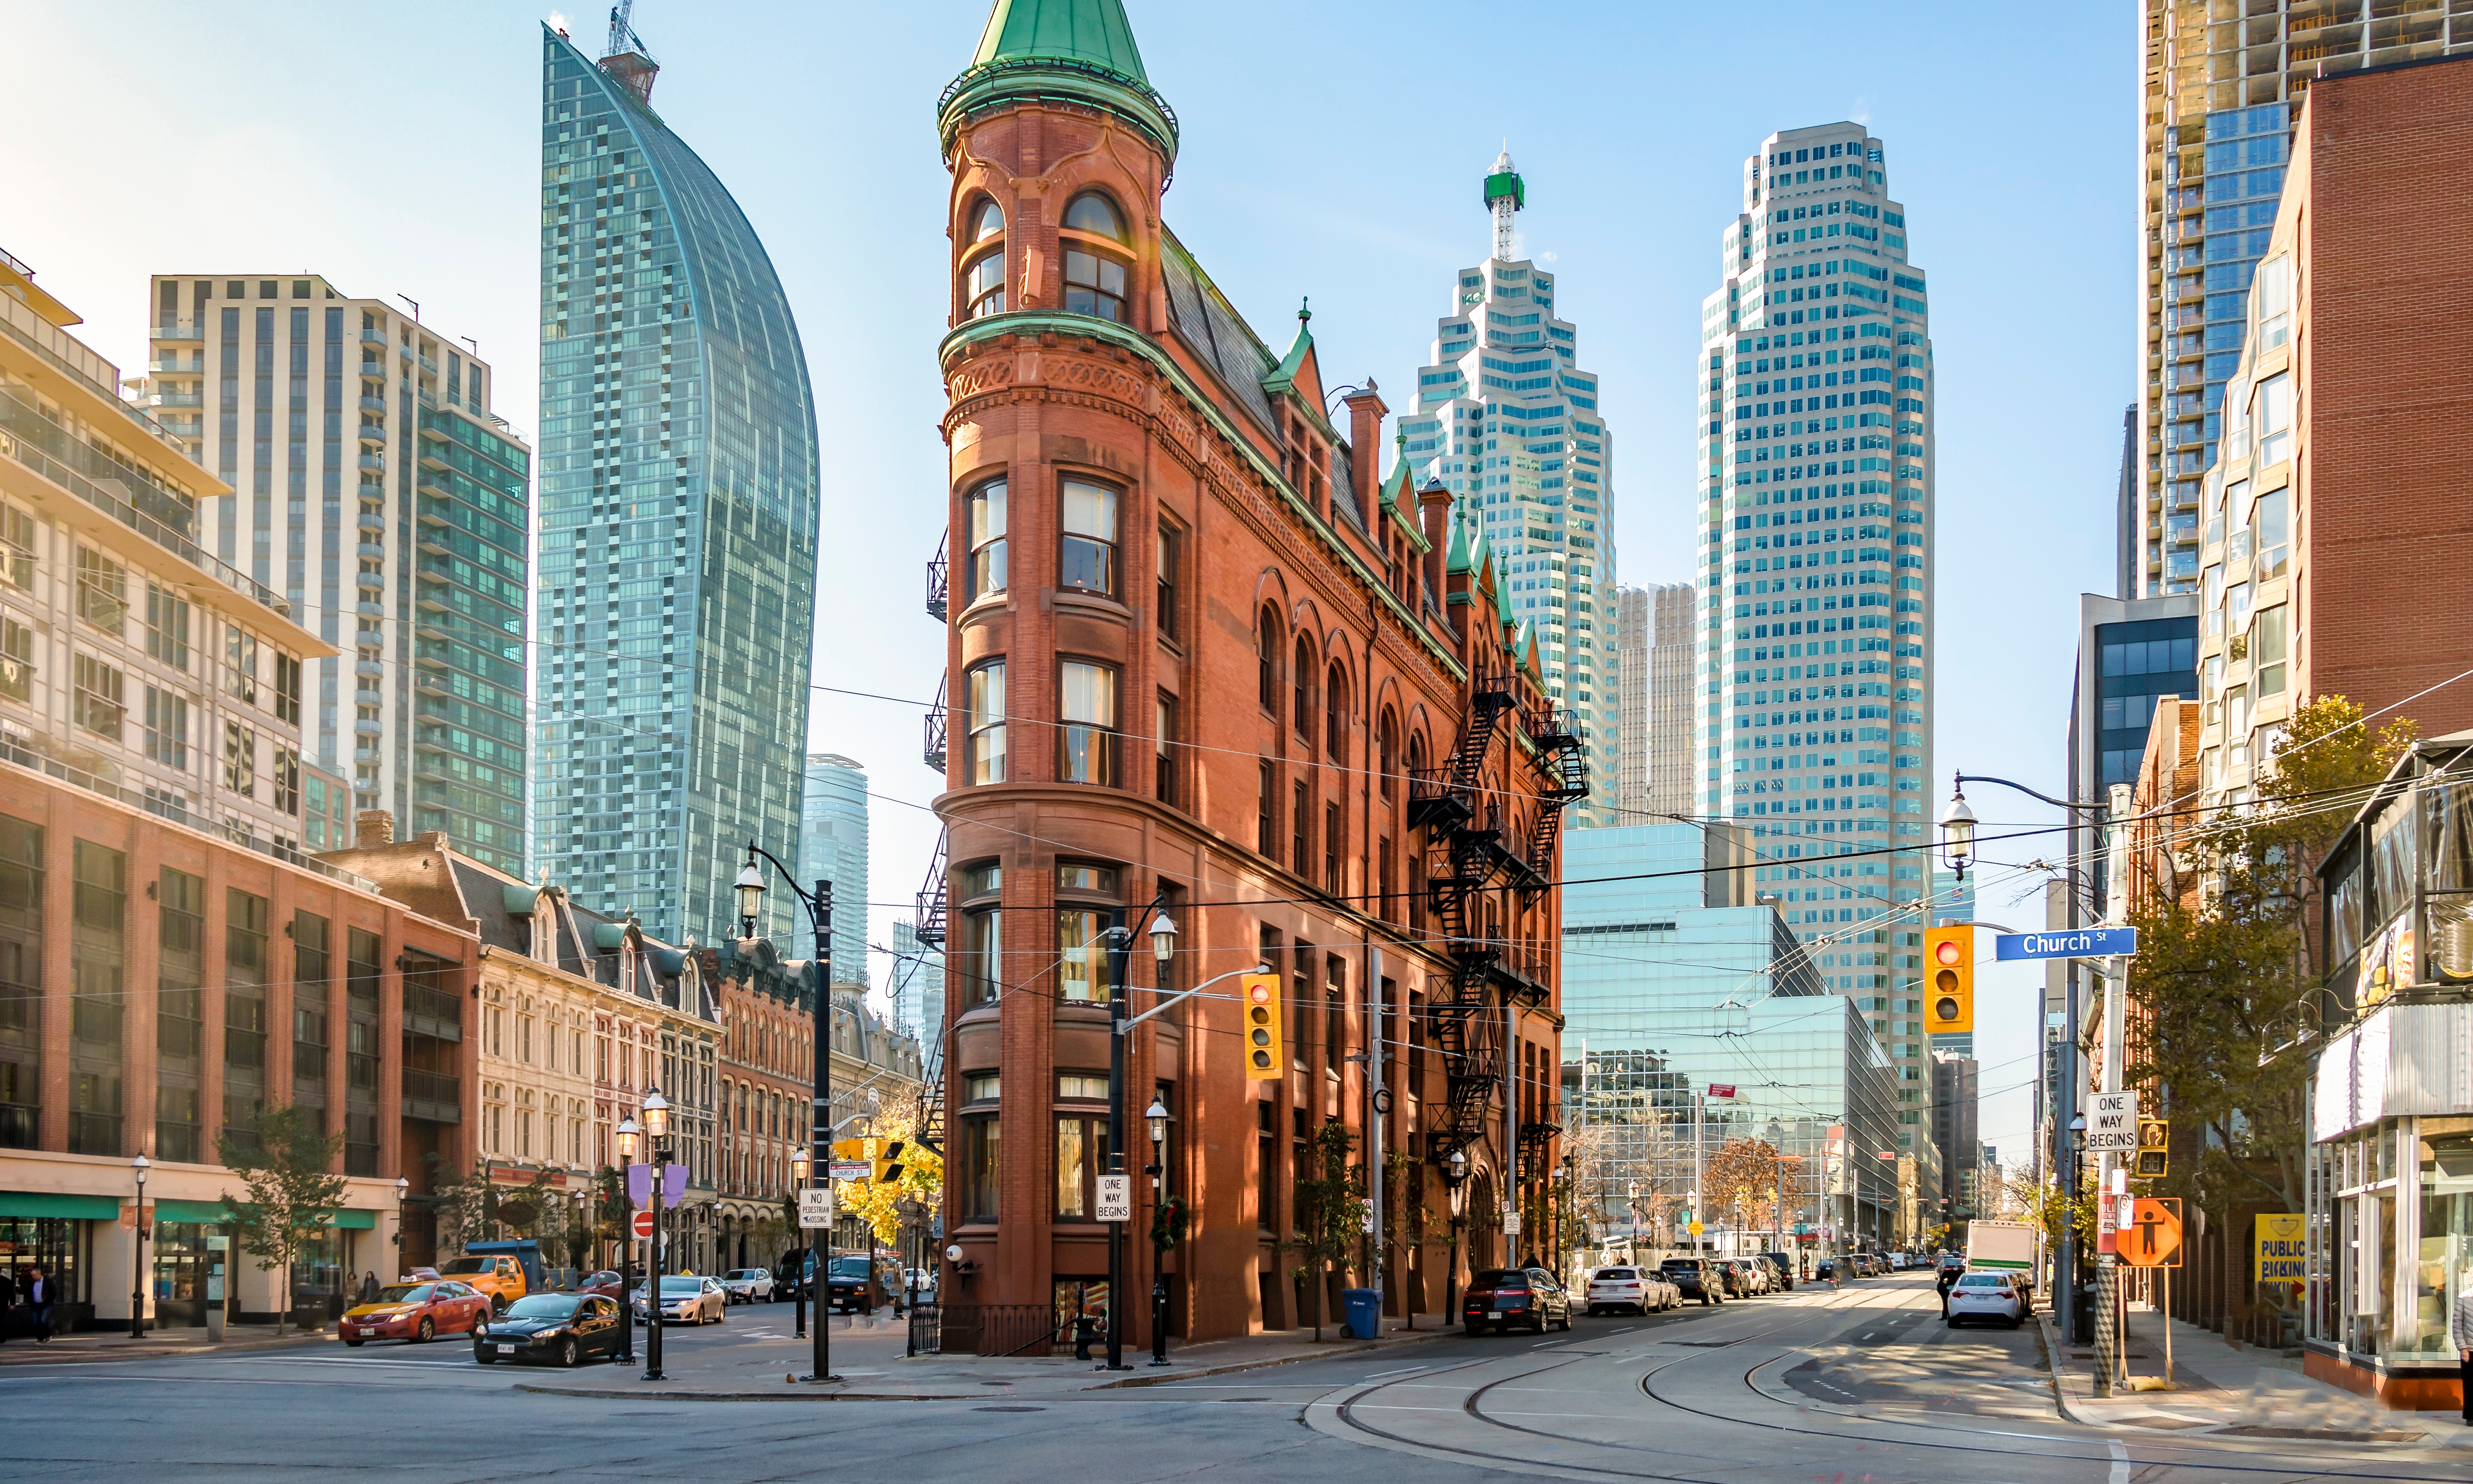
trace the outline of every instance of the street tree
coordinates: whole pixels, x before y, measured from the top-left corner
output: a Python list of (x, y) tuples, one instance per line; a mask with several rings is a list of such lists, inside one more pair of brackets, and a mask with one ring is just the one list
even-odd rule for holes
[(1359, 1240), (1370, 1207), (1366, 1167), (1351, 1160), (1357, 1137), (1340, 1123), (1325, 1123), (1308, 1141), (1306, 1166), (1311, 1173), (1299, 1179), (1294, 1192), (1296, 1233), (1282, 1245), (1306, 1259), (1294, 1272), (1311, 1289), (1314, 1339), (1319, 1341), (1324, 1316), (1325, 1277), (1332, 1265), (1345, 1259)]
[(324, 1133), (313, 1113), (293, 1105), (261, 1109), (252, 1121), (251, 1134), (237, 1138), (228, 1129), (217, 1134), (217, 1159), (243, 1181), (248, 1194), (238, 1199), (227, 1192), (220, 1197), (244, 1250), (255, 1258), (261, 1270), (280, 1270), (285, 1301), (276, 1306), (276, 1333), (283, 1334), (297, 1266), (305, 1251), (328, 1232), (348, 1189), (344, 1176), (331, 1172), (344, 1142), (344, 1132)]
[[(915, 1202), (917, 1209), (941, 1209), (945, 1169), (940, 1155), (916, 1138), (915, 1114), (907, 1109), (879, 1113), (875, 1119), (872, 1137), (901, 1141), (900, 1172), (895, 1181), (879, 1183), (869, 1179), (843, 1183), (840, 1197), (842, 1211), (863, 1219), (879, 1242), (897, 1242), (903, 1223), (903, 1201)], [(795, 1219), (795, 1197), (789, 1214)]]
[(1765, 1139), (1739, 1137), (1730, 1139), (1704, 1162), (1701, 1219), (1706, 1222), (1711, 1211), (1732, 1214), (1740, 1230), (1758, 1230), (1769, 1226), (1776, 1208), (1775, 1192), (1779, 1174), (1778, 1150)]

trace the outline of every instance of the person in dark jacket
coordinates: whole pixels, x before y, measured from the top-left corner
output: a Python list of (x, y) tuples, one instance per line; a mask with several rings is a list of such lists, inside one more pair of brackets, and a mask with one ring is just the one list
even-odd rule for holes
[(55, 1289), (53, 1281), (40, 1266), (30, 1268), (26, 1291), (26, 1301), (30, 1308), (35, 1336), (38, 1344), (47, 1344), (50, 1337), (52, 1312), (55, 1300)]
[(366, 1304), (373, 1304), (378, 1301), (380, 1289), (373, 1271), (367, 1271), (359, 1290), (359, 1303)]

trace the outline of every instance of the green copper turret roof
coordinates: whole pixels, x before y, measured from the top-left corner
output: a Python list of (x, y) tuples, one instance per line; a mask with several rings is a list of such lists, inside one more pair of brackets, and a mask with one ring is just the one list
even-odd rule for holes
[(1264, 389), (1275, 394), (1293, 391), (1295, 378), (1314, 346), (1309, 327), (1310, 317), (1309, 300), (1302, 301), (1297, 317), (1298, 327), (1291, 345), (1278, 367), (1262, 378)]
[(1495, 583), (1495, 596), (1499, 620), (1505, 630), (1515, 630), (1516, 623), (1509, 598), (1507, 583), (1498, 570)]
[(1474, 571), (1464, 505), (1454, 502), (1452, 536), (1447, 555), (1447, 575)]
[(965, 117), (1011, 103), (1050, 102), (1094, 108), (1116, 116), (1149, 136), (1171, 167), (1178, 148), (1178, 126), (1172, 110), (1150, 85), (1121, 0), (996, 0), (970, 67), (946, 89), (938, 108), (940, 139), (948, 158)]
[(972, 65), (1034, 58), (1069, 60), (1098, 65), (1147, 86), (1148, 82), (1121, 0), (996, 0)]

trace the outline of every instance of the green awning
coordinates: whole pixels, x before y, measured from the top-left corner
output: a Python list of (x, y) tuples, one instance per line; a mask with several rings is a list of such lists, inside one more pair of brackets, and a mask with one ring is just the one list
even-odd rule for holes
[(346, 1209), (336, 1213), (331, 1223), (335, 1227), (343, 1229), (374, 1230), (376, 1223), (375, 1211), (357, 1209)]
[(122, 1203), (115, 1197), (63, 1194), (48, 1192), (0, 1191), (0, 1219), (68, 1219), (117, 1220)]
[[(222, 1203), (169, 1199), (163, 1199), (152, 1203), (156, 1209), (156, 1220), (181, 1223), (222, 1224), (228, 1218)], [(335, 1213), (329, 1225), (344, 1229), (373, 1230), (376, 1224), (376, 1213), (371, 1210), (345, 1209)], [(117, 1206), (106, 1214), (116, 1217)]]

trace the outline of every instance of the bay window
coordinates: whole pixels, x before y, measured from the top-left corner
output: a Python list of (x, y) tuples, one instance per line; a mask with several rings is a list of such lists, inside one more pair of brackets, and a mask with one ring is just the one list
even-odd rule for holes
[(1060, 739), (1059, 778), (1064, 781), (1107, 786), (1116, 784), (1116, 674), (1111, 667), (1068, 659), (1060, 666)]
[(1060, 499), (1061, 550), (1059, 586), (1111, 595), (1116, 593), (1117, 492), (1110, 487), (1074, 479), (1061, 481)]
[(965, 776), (972, 784), (989, 784), (1006, 781), (1006, 706), (1005, 662), (996, 658), (970, 669), (967, 678), (968, 759)]
[(967, 601), (1004, 591), (1007, 585), (1007, 483), (1000, 477), (976, 487), (967, 501), (970, 542)]

